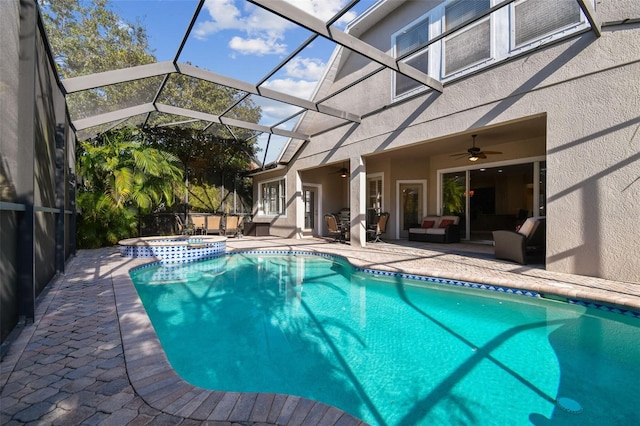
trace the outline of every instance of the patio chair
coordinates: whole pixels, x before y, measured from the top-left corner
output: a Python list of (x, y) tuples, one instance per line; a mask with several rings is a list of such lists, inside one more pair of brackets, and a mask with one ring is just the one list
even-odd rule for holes
[(205, 227), (206, 229), (205, 220), (206, 220), (205, 216), (199, 215), (192, 215), (194, 216), (190, 216), (194, 231), (195, 234), (201, 234), (205, 233)]
[(174, 214), (177, 231), (177, 233), (178, 233), (182, 235), (191, 235), (194, 233), (192, 228), (184, 224), (184, 223), (181, 218), (178, 214)]
[(540, 258), (544, 260), (546, 236), (546, 217), (532, 217), (527, 219), (521, 227), (517, 231), (501, 230), (493, 231), (495, 258), (514, 261), (521, 264), (525, 264), (534, 258)]
[(223, 233), (222, 226), (222, 216), (218, 215), (210, 215), (212, 216), (207, 216), (206, 221), (206, 225), (205, 232), (208, 236), (208, 234), (215, 234), (219, 235)]
[(224, 233), (225, 236), (232, 235), (236, 237), (238, 236), (239, 230), (239, 224), (240, 216), (231, 215), (230, 216), (226, 216), (225, 222)]
[(368, 239), (373, 243), (378, 242), (382, 242), (381, 235), (386, 233), (386, 229), (388, 221), (389, 215), (388, 211), (380, 214), (376, 225), (372, 229), (368, 229), (367, 232)]
[(326, 221), (329, 233), (335, 235), (335, 239), (334, 241), (343, 243), (346, 239), (346, 231), (343, 227), (339, 226), (337, 218), (334, 214), (325, 214), (325, 221)]

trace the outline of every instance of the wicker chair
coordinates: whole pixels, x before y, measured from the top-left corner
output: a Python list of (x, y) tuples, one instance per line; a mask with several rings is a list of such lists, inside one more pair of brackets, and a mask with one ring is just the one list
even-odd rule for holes
[(532, 217), (527, 219), (521, 227), (516, 231), (501, 230), (493, 231), (495, 258), (500, 259), (509, 260), (517, 262), (521, 264), (525, 264), (534, 259), (543, 261), (545, 253), (546, 231), (546, 217)]
[(368, 239), (372, 242), (382, 242), (381, 238), (382, 234), (386, 234), (386, 229), (388, 222), (389, 215), (388, 211), (380, 214), (376, 224), (372, 229), (368, 229), (367, 232)]
[(340, 227), (337, 219), (334, 214), (325, 214), (325, 221), (326, 221), (329, 233), (335, 235), (335, 241), (345, 242), (346, 238), (346, 230), (342, 227)]

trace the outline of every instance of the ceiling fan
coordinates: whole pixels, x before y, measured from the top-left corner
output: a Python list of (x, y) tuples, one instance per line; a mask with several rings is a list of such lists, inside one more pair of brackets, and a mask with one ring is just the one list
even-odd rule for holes
[(487, 155), (502, 154), (502, 152), (496, 151), (482, 151), (480, 147), (476, 147), (475, 142), (477, 135), (473, 134), (472, 137), (473, 142), (472, 147), (467, 150), (467, 152), (454, 154), (450, 156), (461, 158), (467, 157), (469, 161), (474, 162), (481, 158), (483, 159), (487, 158)]
[(334, 174), (339, 174), (341, 178), (345, 178), (349, 176), (349, 170), (345, 167), (340, 168), (340, 169), (333, 172), (331, 173)]

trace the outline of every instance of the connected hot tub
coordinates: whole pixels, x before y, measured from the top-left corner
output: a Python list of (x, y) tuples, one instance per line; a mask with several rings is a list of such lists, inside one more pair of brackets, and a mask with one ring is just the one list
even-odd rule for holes
[(227, 238), (222, 236), (203, 236), (165, 236), (132, 238), (119, 241), (121, 257), (144, 258), (155, 258), (166, 264), (184, 263), (213, 258), (226, 252), (226, 242)]

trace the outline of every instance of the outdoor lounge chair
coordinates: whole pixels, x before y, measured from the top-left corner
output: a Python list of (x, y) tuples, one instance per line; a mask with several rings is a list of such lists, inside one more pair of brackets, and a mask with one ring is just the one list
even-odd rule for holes
[(544, 260), (546, 235), (546, 217), (529, 217), (517, 231), (499, 230), (493, 232), (495, 256), (498, 259), (511, 260), (521, 264), (525, 264), (534, 258)]
[(177, 234), (178, 233), (182, 235), (192, 235), (193, 233), (193, 228), (186, 225), (184, 223), (181, 218), (178, 214), (175, 214), (175, 222), (177, 230)]
[(345, 242), (346, 238), (346, 231), (343, 227), (339, 226), (339, 222), (334, 214), (325, 214), (325, 221), (326, 221), (329, 233), (335, 235), (335, 241)]
[(216, 234), (220, 235), (222, 232), (222, 216), (218, 215), (210, 215), (212, 216), (207, 216), (206, 221), (206, 227), (205, 232), (208, 236), (208, 234)]
[(239, 232), (240, 216), (231, 215), (230, 216), (226, 216), (225, 223), (224, 231), (224, 235), (227, 236), (232, 235), (236, 237), (238, 236)]
[(205, 233), (205, 227), (206, 229), (205, 220), (206, 220), (205, 216), (199, 215), (190, 215), (191, 222), (193, 226), (194, 233), (197, 234), (201, 234)]
[(386, 233), (386, 229), (389, 217), (389, 213), (385, 212), (380, 214), (376, 224), (372, 229), (368, 229), (367, 232), (368, 239), (372, 242), (382, 242), (381, 237), (382, 234)]

